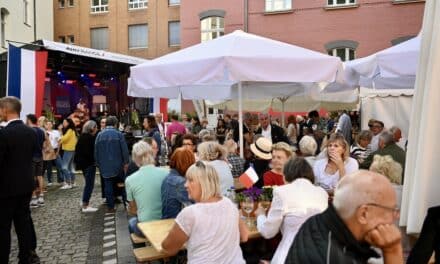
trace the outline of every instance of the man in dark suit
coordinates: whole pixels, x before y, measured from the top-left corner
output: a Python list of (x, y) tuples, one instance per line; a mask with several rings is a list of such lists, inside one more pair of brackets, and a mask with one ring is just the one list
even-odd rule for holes
[(273, 144), (280, 142), (284, 142), (288, 144), (290, 143), (285, 133), (284, 129), (277, 125), (273, 124), (270, 123), (270, 118), (269, 114), (265, 113), (260, 113), (259, 116), (260, 126), (255, 133), (256, 134), (260, 134), (265, 137), (271, 140)]
[(31, 258), (32, 244), (35, 240), (32, 230), (32, 221), (29, 206), (32, 192), (35, 184), (32, 173), (32, 159), (34, 150), (36, 147), (36, 133), (19, 119), (19, 115), (21, 110), (21, 104), (18, 98), (12, 97), (4, 97), (0, 99), (0, 120), (7, 123), (0, 131), (0, 201), (4, 205), (0, 217), (0, 263), (9, 263), (10, 245), (11, 239), (10, 235), (12, 222), (14, 222), (15, 230), (17, 234), (19, 247), (19, 263), (32, 263)]

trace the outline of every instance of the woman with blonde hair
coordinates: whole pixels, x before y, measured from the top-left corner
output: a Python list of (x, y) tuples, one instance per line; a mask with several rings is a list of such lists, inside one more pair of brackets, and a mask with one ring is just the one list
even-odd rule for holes
[(284, 142), (278, 142), (272, 146), (272, 158), (270, 163), (271, 165), (271, 169), (263, 174), (263, 178), (264, 186), (277, 186), (284, 185), (285, 181), (283, 173), (283, 169), (285, 164), (292, 156), (295, 157), (293, 153), (290, 145)]
[(220, 185), (221, 193), (226, 196), (228, 189), (234, 186), (232, 173), (228, 163), (226, 162), (227, 156), (226, 149), (218, 143), (214, 141), (208, 141), (206, 142), (202, 142), (198, 147), (198, 151), (199, 159), (206, 162), (212, 166), (213, 166), (219, 176)]
[(199, 263), (238, 264), (245, 263), (240, 246), (240, 241), (247, 241), (248, 235), (248, 231), (244, 223), (240, 218), (237, 207), (227, 198), (221, 195), (219, 176), (214, 167), (210, 165), (206, 162), (198, 161), (188, 169), (186, 174), (187, 182), (184, 184), (188, 191), (189, 197), (196, 202), (194, 205), (187, 206), (177, 215), (174, 225), (165, 239), (162, 243), (162, 247), (165, 252), (170, 255), (175, 255), (183, 246), (186, 243), (188, 263)]
[(170, 171), (169, 173), (162, 183), (161, 189), (162, 205), (162, 219), (175, 218), (184, 206), (191, 204), (193, 202), (188, 198), (188, 194), (184, 185), (186, 180), (185, 177), (186, 172), (191, 165), (195, 163), (195, 157), (192, 151), (185, 147), (177, 148), (171, 156), (169, 164), (170, 166)]
[(332, 134), (327, 142), (327, 157), (323, 159), (317, 160), (314, 165), (313, 169), (316, 179), (316, 184), (324, 188), (328, 192), (332, 194), (334, 189), (341, 178), (346, 175), (358, 170), (359, 169), (357, 161), (349, 156), (349, 146), (342, 134), (336, 133)]

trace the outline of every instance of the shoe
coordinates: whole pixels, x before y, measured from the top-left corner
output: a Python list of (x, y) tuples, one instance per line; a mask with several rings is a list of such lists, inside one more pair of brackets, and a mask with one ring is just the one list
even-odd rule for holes
[(52, 183), (51, 182), (46, 185), (49, 187), (53, 185), (53, 183)]
[(95, 212), (99, 209), (95, 208), (89, 206), (85, 208), (82, 208), (82, 212), (85, 213), (91, 212)]
[(66, 184), (59, 189), (63, 189), (61, 190), (70, 189), (73, 187), (70, 185), (70, 184)]
[(31, 251), (31, 253), (29, 259), (29, 263), (32, 264), (39, 264), (41, 263), (40, 260), (39, 256), (37, 255), (35, 251)]
[(30, 203), (30, 207), (33, 208), (38, 208), (38, 202), (37, 198), (32, 198), (32, 199)]
[(44, 201), (44, 197), (42, 196), (40, 196), (37, 201), (38, 201), (38, 205), (40, 206), (44, 206), (45, 202)]

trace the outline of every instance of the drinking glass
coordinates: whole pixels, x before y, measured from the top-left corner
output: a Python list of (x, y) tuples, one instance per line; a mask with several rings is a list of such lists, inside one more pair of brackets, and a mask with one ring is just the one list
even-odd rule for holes
[(242, 208), (243, 210), (246, 214), (246, 221), (248, 226), (250, 226), (250, 213), (253, 211), (254, 207), (254, 202), (252, 198), (248, 197), (246, 197), (242, 203)]

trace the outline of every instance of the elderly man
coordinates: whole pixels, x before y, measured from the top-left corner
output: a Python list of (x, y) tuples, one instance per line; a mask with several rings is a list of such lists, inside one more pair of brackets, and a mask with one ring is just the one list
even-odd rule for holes
[(371, 119), (368, 123), (369, 128), (372, 133), (373, 133), (373, 137), (371, 141), (368, 150), (369, 148), (369, 153), (371, 153), (377, 151), (379, 148), (379, 134), (383, 131), (384, 127), (384, 123), (381, 121), (373, 119)]
[(393, 135), (394, 141), (398, 146), (404, 150), (406, 150), (406, 140), (402, 140), (402, 132), (400, 128), (396, 126), (392, 126), (389, 130)]
[(326, 211), (312, 217), (305, 222), (299, 231), (290, 249), (285, 263), (366, 263), (371, 258), (378, 258), (379, 256), (371, 247), (379, 248), (383, 254), (384, 263), (403, 263), (403, 251), (400, 243), (401, 239), (400, 230), (393, 224), (400, 214), (397, 208), (396, 194), (388, 179), (382, 175), (369, 171), (361, 170), (344, 177), (337, 186), (333, 200), (333, 205), (330, 205)]
[(255, 134), (260, 134), (264, 137), (270, 140), (274, 144), (280, 142), (290, 143), (285, 133), (284, 129), (279, 126), (275, 124), (271, 124), (269, 114), (265, 113), (260, 113), (259, 115), (260, 127), (256, 130)]
[(109, 214), (115, 212), (114, 197), (114, 192), (113, 187), (115, 179), (123, 172), (126, 173), (128, 168), (129, 156), (128, 148), (124, 136), (116, 128), (118, 121), (115, 116), (109, 116), (106, 120), (106, 128), (99, 133), (95, 142), (95, 157), (96, 163), (104, 180), (104, 191)]
[(373, 161), (375, 155), (385, 156), (389, 155), (397, 162), (401, 165), (403, 170), (405, 167), (405, 153), (400, 147), (396, 145), (393, 134), (387, 131), (385, 131), (380, 134), (379, 139), (379, 150), (376, 151), (370, 154), (360, 166), (361, 168), (368, 169)]

